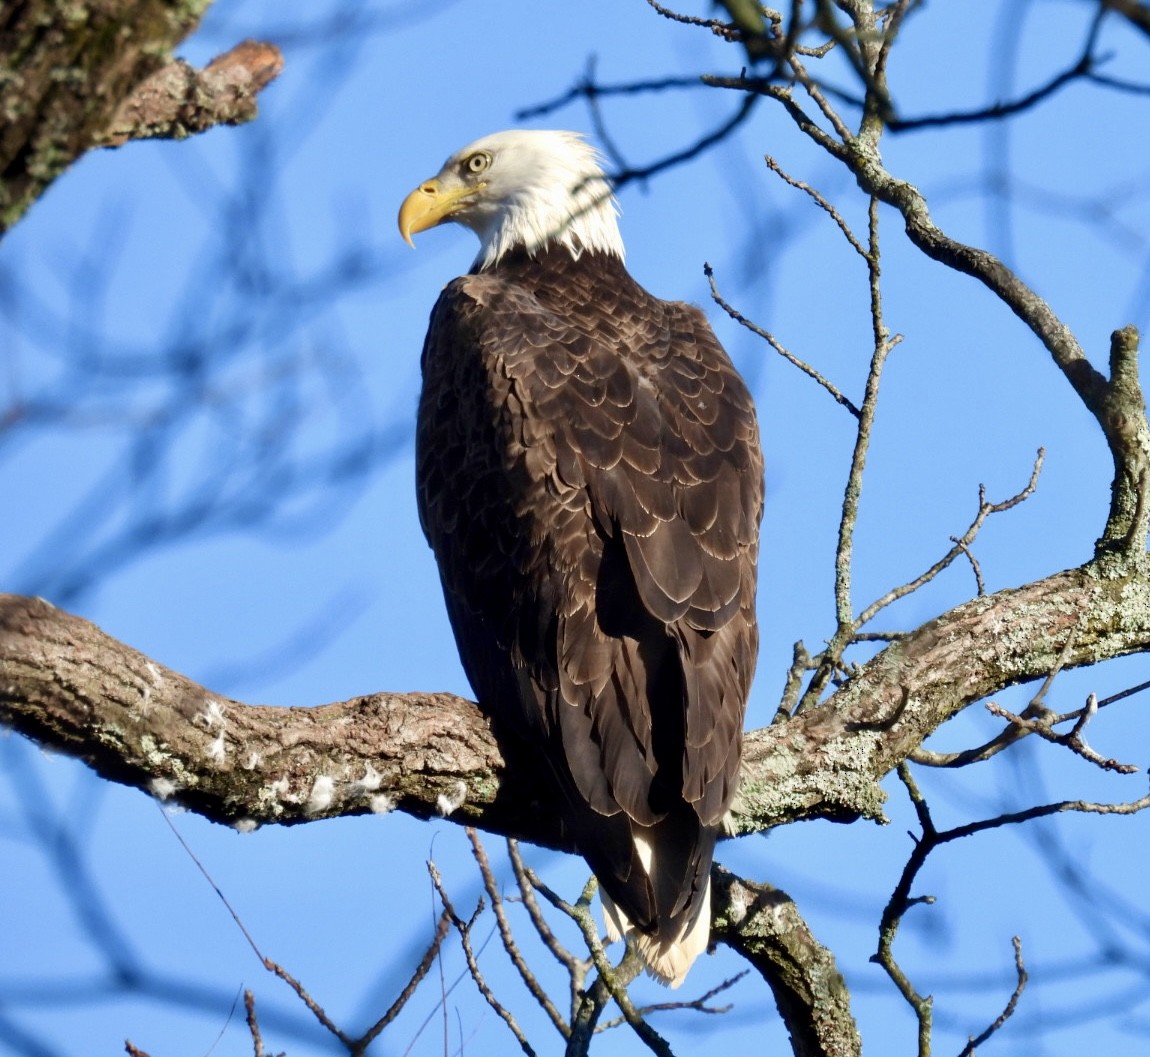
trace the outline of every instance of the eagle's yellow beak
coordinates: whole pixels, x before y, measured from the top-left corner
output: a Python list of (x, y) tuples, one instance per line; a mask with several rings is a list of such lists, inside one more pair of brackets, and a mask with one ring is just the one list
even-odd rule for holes
[(473, 196), (483, 185), (477, 187), (464, 185), (445, 189), (436, 178), (423, 183), (406, 197), (401, 206), (398, 217), (399, 231), (406, 242), (414, 247), (411, 235), (428, 229), (453, 218), (460, 210), (464, 201)]

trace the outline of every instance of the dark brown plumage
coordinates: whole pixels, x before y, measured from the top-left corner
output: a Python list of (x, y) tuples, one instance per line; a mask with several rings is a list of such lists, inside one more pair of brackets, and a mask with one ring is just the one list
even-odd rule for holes
[(467, 676), (503, 737), (517, 738), (546, 760), (564, 823), (607, 895), (641, 935), (641, 948), (656, 974), (677, 984), (685, 971), (671, 951), (709, 911), (709, 870), (719, 826), (737, 786), (744, 709), (758, 651), (755, 606), (757, 539), (762, 503), (762, 465), (752, 399), (698, 308), (654, 298), (629, 276), (619, 256), (552, 245), (531, 255), (521, 248), (447, 285), (433, 310), (424, 350), (417, 441), (418, 493), (421, 523), (437, 558), (450, 618)]

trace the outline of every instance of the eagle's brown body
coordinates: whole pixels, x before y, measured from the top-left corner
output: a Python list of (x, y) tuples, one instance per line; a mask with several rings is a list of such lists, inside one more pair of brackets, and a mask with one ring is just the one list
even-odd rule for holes
[(546, 760), (564, 823), (610, 899), (655, 946), (672, 944), (708, 907), (703, 905), (717, 830), (736, 789), (743, 717), (757, 651), (755, 604), (757, 540), (762, 504), (762, 465), (752, 399), (699, 309), (654, 298), (631, 279), (618, 256), (552, 247), (531, 256), (521, 251), (448, 284), (433, 311), (424, 350), (417, 447), (419, 509), (423, 527), (436, 556), (458, 648), (477, 697), (504, 736), (518, 739)]

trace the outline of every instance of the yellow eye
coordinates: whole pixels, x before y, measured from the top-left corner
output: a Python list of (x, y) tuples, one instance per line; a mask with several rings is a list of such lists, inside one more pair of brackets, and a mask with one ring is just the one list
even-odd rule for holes
[(490, 165), (492, 160), (491, 155), (485, 152), (476, 152), (468, 157), (464, 163), (465, 170), (472, 174), (479, 174), (485, 171)]

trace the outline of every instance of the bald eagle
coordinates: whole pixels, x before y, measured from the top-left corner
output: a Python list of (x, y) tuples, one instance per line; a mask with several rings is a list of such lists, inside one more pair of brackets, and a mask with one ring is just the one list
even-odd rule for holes
[(449, 220), (472, 229), (482, 244), (470, 272), (446, 285), (433, 310), (423, 352), (417, 435), (418, 504), (422, 526), (437, 560), (449, 616), (467, 677), (498, 732), (541, 761), (566, 831), (599, 880), (609, 937), (630, 936), (653, 975), (675, 987), (709, 941), (711, 859), (720, 825), (736, 791), (745, 705), (757, 655), (756, 562), (763, 487), (757, 424), (751, 396), (698, 308), (653, 297), (626, 272), (615, 202), (597, 154), (578, 134), (555, 131), (507, 131), (483, 138), (454, 154), (403, 201), (398, 222), (404, 238)]

